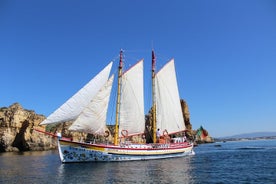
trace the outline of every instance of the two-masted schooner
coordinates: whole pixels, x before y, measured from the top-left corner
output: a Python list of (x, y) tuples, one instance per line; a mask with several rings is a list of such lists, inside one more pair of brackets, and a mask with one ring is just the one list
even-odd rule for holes
[[(74, 95), (43, 121), (40, 125), (44, 125), (69, 121), (74, 121), (68, 130), (88, 133), (96, 135), (101, 135), (106, 137), (113, 136), (112, 142), (82, 142), (65, 139), (61, 137), (58, 140), (58, 147), (60, 158), (62, 163), (73, 162), (114, 161), (146, 160), (179, 157), (194, 154), (193, 149), (193, 144), (185, 139), (185, 126), (181, 108), (175, 70), (174, 59), (170, 60), (159, 72), (155, 73), (155, 55), (153, 50), (152, 52), (152, 122), (153, 138), (151, 143), (132, 141), (131, 136), (139, 136), (144, 139), (145, 126), (143, 70), (143, 60), (138, 61), (135, 65), (123, 72), (123, 55), (121, 50), (118, 72), (115, 133), (111, 134), (106, 125), (108, 107), (114, 75), (109, 76), (113, 62), (110, 62), (105, 68)], [(157, 129), (161, 129), (161, 137), (156, 137)]]

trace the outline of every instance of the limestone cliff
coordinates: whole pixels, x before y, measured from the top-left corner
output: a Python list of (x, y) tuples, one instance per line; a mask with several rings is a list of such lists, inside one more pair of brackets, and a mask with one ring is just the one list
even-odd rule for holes
[(83, 133), (73, 132), (68, 131), (68, 129), (71, 124), (70, 122), (66, 122), (61, 124), (44, 126), (38, 125), (46, 118), (45, 116), (36, 114), (34, 111), (24, 109), (19, 103), (15, 103), (8, 107), (4, 107), (0, 108), (0, 152), (13, 151), (26, 151), (45, 150), (54, 149), (57, 147), (57, 143), (55, 135), (57, 132), (61, 132), (64, 137), (70, 138), (75, 141), (86, 140), (87, 134)]
[(188, 105), (185, 100), (181, 99), (180, 101), (182, 109), (182, 112), (184, 120), (185, 126), (187, 130), (187, 131), (191, 136), (192, 134), (192, 124), (190, 122), (190, 114)]
[(0, 152), (9, 151), (19, 151), (40, 150), (44, 150), (51, 149), (56, 147), (56, 141), (50, 136), (45, 136), (44, 134), (42, 137), (40, 132), (34, 131), (35, 128), (39, 128), (38, 126), (41, 121), (46, 118), (42, 115), (37, 115), (34, 111), (28, 110), (23, 109), (19, 103), (15, 103), (8, 107), (4, 107), (0, 108)]

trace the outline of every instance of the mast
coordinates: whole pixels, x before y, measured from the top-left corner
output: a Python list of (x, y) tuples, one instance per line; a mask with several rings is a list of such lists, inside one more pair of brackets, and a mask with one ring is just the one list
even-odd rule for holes
[(121, 49), (120, 54), (120, 58), (118, 70), (118, 85), (117, 92), (116, 109), (116, 117), (115, 130), (114, 141), (114, 145), (118, 145), (119, 131), (119, 114), (120, 104), (121, 92), (122, 70), (123, 60), (122, 56), (123, 52)]
[(154, 50), (152, 50), (152, 121), (153, 137), (153, 143), (156, 143), (156, 128), (157, 130), (156, 123), (156, 105), (155, 84), (155, 66), (156, 62)]

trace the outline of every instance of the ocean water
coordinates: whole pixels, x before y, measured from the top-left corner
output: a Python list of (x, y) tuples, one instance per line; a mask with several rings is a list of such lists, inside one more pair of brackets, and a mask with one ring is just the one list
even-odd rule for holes
[(40, 184), (47, 183), (137, 183), (209, 183), (261, 183), (263, 184), (276, 183), (276, 140), (260, 140), (256, 141), (246, 141), (208, 144), (200, 145), (195, 148), (196, 155), (179, 158), (159, 160), (106, 163), (84, 163), (62, 164), (59, 159), (58, 152), (54, 151), (14, 153), (0, 153), (0, 183), (36, 183)]

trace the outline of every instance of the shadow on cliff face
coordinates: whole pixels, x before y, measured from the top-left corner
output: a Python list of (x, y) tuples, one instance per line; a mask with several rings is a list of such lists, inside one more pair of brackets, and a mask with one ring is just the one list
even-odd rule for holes
[(1, 138), (0, 143), (0, 153), (3, 152), (5, 152), (5, 144), (3, 140)]
[(24, 135), (26, 130), (29, 125), (29, 121), (27, 120), (25, 120), (22, 124), (22, 126), (19, 132), (16, 136), (15, 139), (12, 144), (13, 147), (17, 147), (20, 151), (29, 151), (30, 149), (30, 148), (25, 139)]

